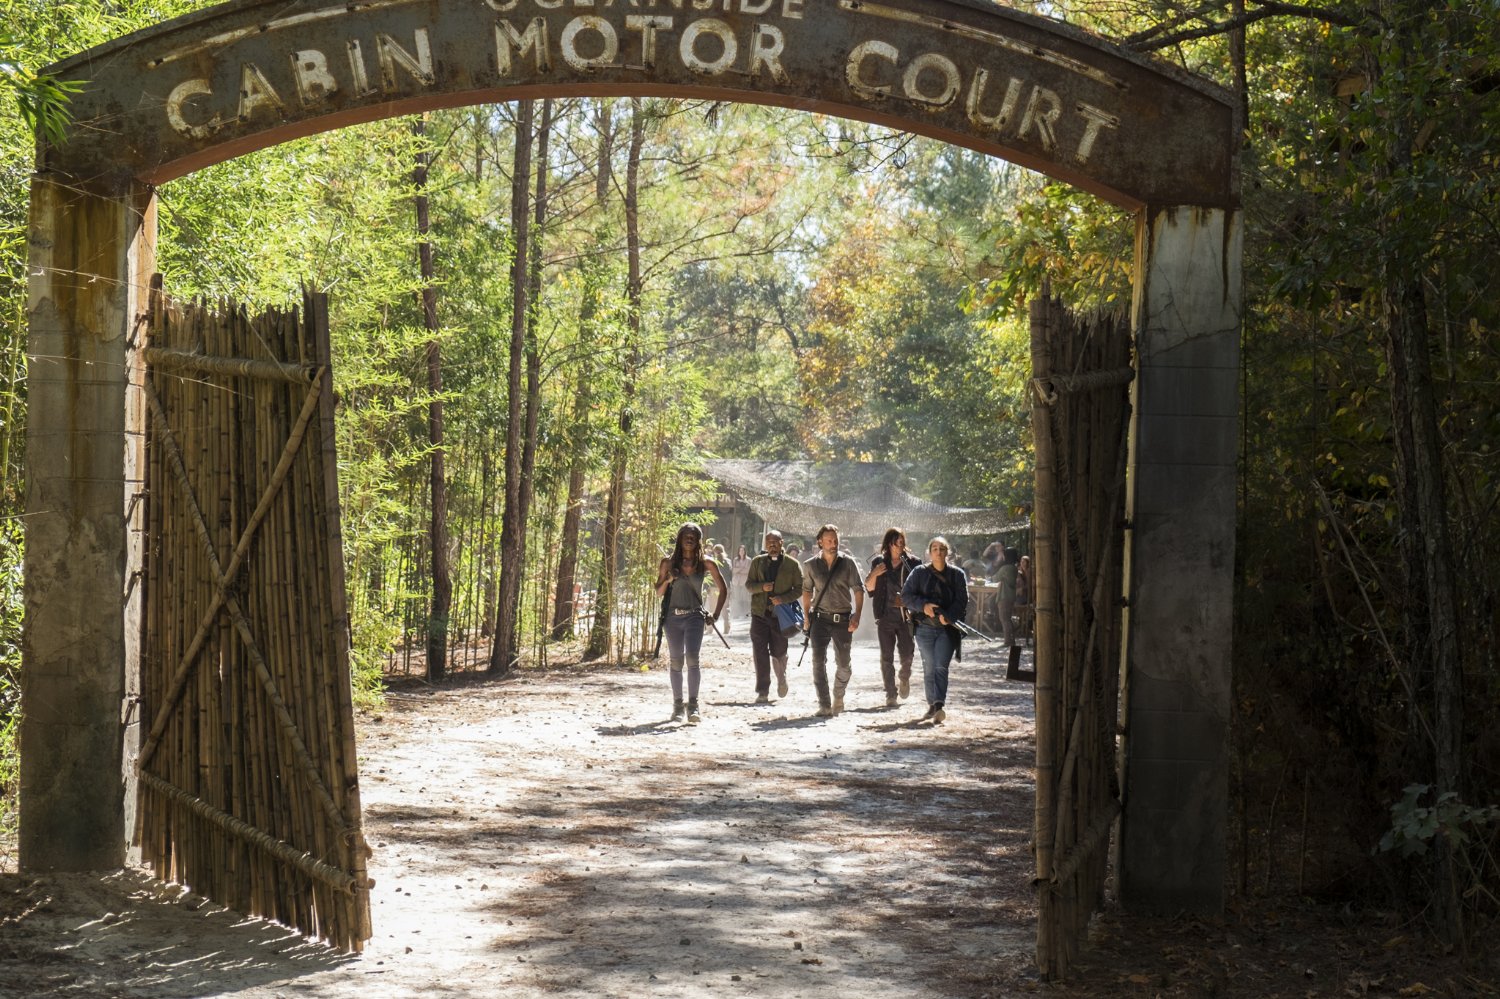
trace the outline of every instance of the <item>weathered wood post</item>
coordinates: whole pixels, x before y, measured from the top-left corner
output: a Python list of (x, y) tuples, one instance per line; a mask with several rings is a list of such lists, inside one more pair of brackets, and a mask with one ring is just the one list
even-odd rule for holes
[(156, 231), (154, 195), (139, 185), (119, 197), (86, 192), (61, 177), (39, 174), (32, 184), (29, 281), (26, 597), (20, 791), (20, 864), (27, 870), (89, 870), (121, 867), (134, 801), (128, 763), (134, 755), (125, 734), (139, 731), (132, 695), (138, 688), (141, 539), (142, 398), (138, 352), (131, 338), (134, 317), (144, 311)]
[(1127, 514), (1129, 520), (1124, 681), (1124, 807), (1119, 848), (1119, 890), (1126, 905), (1155, 909), (1215, 912), (1222, 908), (1227, 836), (1231, 655), (1242, 230), (1237, 210), (1182, 207), (1145, 211), (1138, 226), (1134, 315), (1139, 373), (1134, 385)]

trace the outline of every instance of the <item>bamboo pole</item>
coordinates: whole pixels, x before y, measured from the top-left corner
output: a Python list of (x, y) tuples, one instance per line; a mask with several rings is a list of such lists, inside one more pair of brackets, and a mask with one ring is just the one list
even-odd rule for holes
[[(284, 528), (277, 534), (282, 562), (284, 600), (277, 626), (284, 652), (269, 663), (276, 690), (298, 714), (292, 716), (296, 731), (309, 733), (304, 743), (308, 755), (299, 767), (286, 767), (283, 773), (289, 807), (284, 819), (289, 834), (321, 857), (322, 852), (312, 833), (317, 826), (310, 788), (322, 776), (315, 756), (318, 721), (305, 713), (311, 699), (305, 683), (308, 672), (316, 667), (307, 650), (307, 604), (311, 598), (306, 588), (307, 576), (316, 569), (311, 563), (301, 525), (303, 502), (301, 483), (303, 469), (300, 461), (294, 461), (286, 485), (286, 501), (280, 505)], [(313, 927), (316, 898), (311, 886), (293, 877), (281, 890), (295, 925), (308, 931)], [(294, 333), (279, 317), (264, 330), (263, 337), (273, 344), (283, 358), (298, 357), (299, 343)], [(268, 412), (278, 435), (289, 418), (285, 400), (279, 393), (272, 396)], [(298, 756), (288, 740), (289, 757)]]
[[(255, 741), (246, 751), (254, 760), (260, 792), (257, 798), (256, 826), (284, 839), (290, 834), (289, 788), (280, 763), (282, 756), (275, 716), (266, 693), (253, 677), (253, 668), (248, 665), (240, 678), (247, 697), (255, 706)], [(277, 657), (284, 660), (287, 652), (281, 640), (285, 601), (290, 598), (280, 572), (281, 510), (285, 504), (284, 479), (290, 472), (290, 460), (287, 460), (273, 503), (267, 508), (262, 541), (256, 548), (258, 564), (254, 575), (269, 646)], [(258, 888), (259, 912), (290, 924), (292, 916), (285, 899), (287, 884), (277, 864), (263, 864)], [(278, 440), (273, 408), (265, 398), (257, 398), (255, 421), (257, 435), (262, 439), (262, 455)], [(279, 359), (284, 353), (274, 338), (263, 347)]]
[(145, 362), (163, 371), (173, 371), (186, 375), (232, 378), (251, 378), (305, 385), (315, 383), (318, 373), (314, 366), (303, 364), (292, 364), (230, 356), (207, 355), (166, 348), (147, 348), (144, 352)]
[[(353, 712), (349, 654), (349, 629), (346, 586), (338, 504), (339, 498), (332, 383), (330, 334), (326, 296), (309, 304), (309, 310), (316, 320), (315, 332), (316, 358), (323, 366), (324, 391), (319, 412), (321, 445), (320, 458), (324, 503), (329, 525), (325, 533), (330, 571), (329, 587), (335, 618), (330, 634), (334, 639), (334, 660), (331, 673), (341, 715), (347, 721), (339, 727), (343, 735), (341, 757), (345, 810), (353, 830), (348, 842), (352, 862), (350, 868), (362, 886), (370, 887), (366, 863), (371, 852), (360, 827), (362, 811), (358, 783), (358, 753), (352, 721)], [(356, 951), (373, 935), (368, 893), (356, 896), (351, 944)]]
[(1056, 974), (1055, 933), (1051, 918), (1052, 901), (1045, 886), (1050, 880), (1055, 833), (1057, 716), (1059, 632), (1058, 581), (1059, 554), (1057, 550), (1055, 460), (1052, 433), (1051, 401), (1041, 393), (1053, 364), (1051, 293), (1047, 288), (1031, 303), (1030, 316), (1033, 375), (1032, 424), (1035, 441), (1034, 576), (1036, 632), (1035, 644), (1036, 798), (1034, 837), (1037, 881), (1044, 885), (1041, 917), (1038, 922), (1037, 963), (1044, 976), (1051, 978)]
[[(303, 554), (306, 571), (299, 572), (299, 588), (303, 594), (299, 638), (302, 661), (312, 668), (290, 669), (303, 695), (301, 722), (316, 737), (309, 741), (317, 768), (334, 794), (339, 794), (338, 807), (345, 820), (344, 826), (331, 829), (310, 815), (311, 846), (319, 857), (343, 859), (338, 848), (339, 838), (352, 823), (338, 788), (337, 772), (333, 769), (330, 741), (341, 726), (333, 708), (325, 641), (330, 625), (326, 614), (329, 597), (327, 549), (321, 542), (317, 521), (319, 498), (313, 482), (312, 454), (310, 448), (300, 456), (296, 478), (298, 493), (296, 524), (297, 551)], [(345, 937), (341, 907), (314, 885), (314, 915), (334, 940)], [(286, 327), (296, 334), (300, 358), (310, 356), (304, 322), (290, 321)]]

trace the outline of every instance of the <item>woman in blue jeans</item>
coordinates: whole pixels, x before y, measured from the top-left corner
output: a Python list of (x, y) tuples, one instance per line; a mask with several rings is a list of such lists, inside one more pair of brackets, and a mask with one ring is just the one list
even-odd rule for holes
[(945, 538), (937, 536), (928, 545), (929, 562), (912, 571), (902, 591), (902, 600), (916, 622), (915, 643), (923, 659), (924, 681), (928, 709), (922, 720), (930, 720), (935, 724), (944, 721), (949, 665), (958, 653), (961, 634), (953, 623), (964, 619), (968, 603), (967, 579), (963, 570), (947, 563), (950, 547)]
[[(698, 702), (701, 676), (699, 658), (705, 623), (717, 620), (727, 596), (727, 588), (716, 562), (703, 551), (702, 532), (698, 525), (688, 522), (679, 529), (672, 554), (660, 561), (655, 591), (666, 599), (665, 618), (665, 635), (669, 650), (669, 670), (674, 702), (672, 720), (696, 724), (700, 720)], [(705, 610), (703, 604), (704, 581), (710, 575), (716, 585), (717, 601), (712, 614)], [(687, 702), (684, 706), (684, 666), (687, 674)]]

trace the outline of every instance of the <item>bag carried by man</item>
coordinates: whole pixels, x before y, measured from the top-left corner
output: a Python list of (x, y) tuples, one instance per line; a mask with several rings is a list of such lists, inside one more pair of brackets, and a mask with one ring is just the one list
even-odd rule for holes
[(800, 633), (803, 629), (805, 620), (800, 602), (794, 600), (773, 605), (778, 626), (783, 636), (789, 639)]

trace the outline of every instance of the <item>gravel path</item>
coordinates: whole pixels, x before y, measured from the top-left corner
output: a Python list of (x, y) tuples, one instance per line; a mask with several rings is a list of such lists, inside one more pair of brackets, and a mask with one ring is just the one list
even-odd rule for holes
[(920, 659), (910, 701), (886, 709), (874, 646), (858, 644), (846, 712), (833, 719), (816, 719), (809, 664), (793, 671), (790, 695), (771, 706), (756, 706), (746, 636), (736, 633), (730, 650), (705, 645), (703, 721), (693, 726), (668, 721), (670, 693), (664, 669), (554, 667), (492, 682), (461, 677), (443, 687), (398, 686), (382, 716), (360, 718), (362, 792), (372, 857), (374, 937), (360, 956), (337, 955), (268, 923), (248, 920), (134, 872), (35, 879), (0, 874), (0, 996), (546, 996), (969, 997), (1007, 994), (1028, 981), (1036, 911), (1030, 880), (1032, 689), (1004, 679), (997, 647), (971, 642), (952, 676), (948, 718), (942, 725), (921, 724)]

